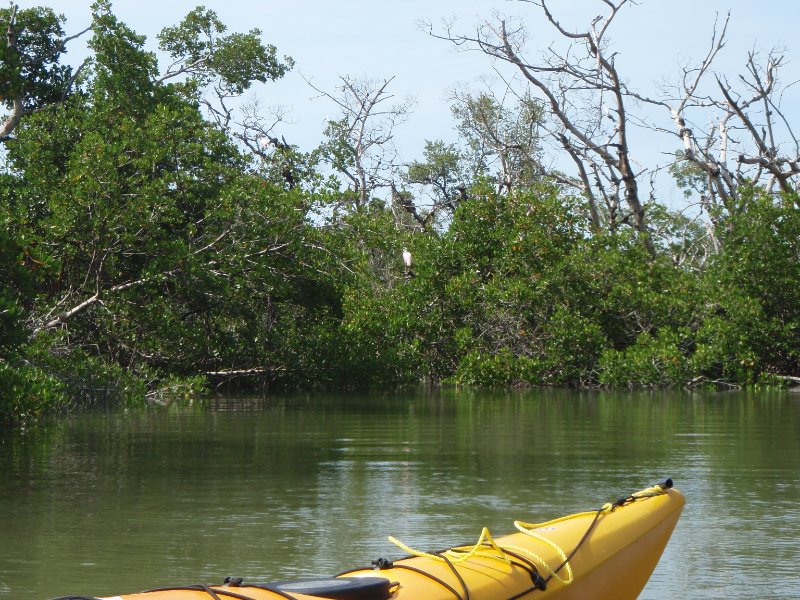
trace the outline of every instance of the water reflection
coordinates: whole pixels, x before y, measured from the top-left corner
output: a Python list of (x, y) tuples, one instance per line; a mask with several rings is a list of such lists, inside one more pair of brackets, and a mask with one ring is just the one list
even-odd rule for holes
[(90, 414), (54, 422), (42, 430), (0, 435), (0, 536), (0, 598), (46, 598), (66, 594), (110, 594), (166, 584), (221, 580), (229, 574), (260, 580), (329, 574), (400, 552), (385, 540), (390, 533), (422, 549), (475, 541), (484, 524), (497, 534), (510, 531), (515, 518), (536, 521), (595, 506), (671, 474), (689, 499), (683, 519), (642, 598), (757, 597), (800, 597), (796, 532), (800, 530), (800, 396), (791, 394), (608, 394), (543, 391), (522, 393), (454, 393), (375, 397), (299, 397), (258, 400), (221, 400), (159, 411)]

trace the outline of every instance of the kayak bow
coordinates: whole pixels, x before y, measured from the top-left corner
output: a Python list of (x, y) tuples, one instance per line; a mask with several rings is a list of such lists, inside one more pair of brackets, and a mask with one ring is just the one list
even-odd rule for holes
[(157, 589), (103, 599), (68, 596), (54, 600), (270, 600), (278, 598), (294, 600), (316, 600), (322, 598), (337, 600), (514, 600), (520, 598), (556, 600), (633, 600), (640, 594), (658, 562), (684, 506), (684, 497), (668, 480), (604, 505), (599, 509), (566, 516), (542, 523), (515, 522), (516, 533), (494, 539), (485, 527), (476, 544), (453, 547), (437, 552), (418, 551), (391, 537), (392, 541), (409, 555), (396, 560), (380, 559), (373, 561), (373, 568), (354, 569), (331, 578), (253, 583), (229, 576), (222, 585), (192, 585)]

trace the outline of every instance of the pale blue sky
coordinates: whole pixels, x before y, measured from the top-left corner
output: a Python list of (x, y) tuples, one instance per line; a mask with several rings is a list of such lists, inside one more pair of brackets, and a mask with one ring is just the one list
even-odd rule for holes
[[(306, 85), (300, 73), (321, 88), (332, 89), (339, 74), (366, 75), (375, 78), (396, 77), (391, 89), (399, 97), (414, 96), (418, 103), (408, 122), (396, 133), (401, 156), (409, 161), (419, 156), (425, 139), (455, 139), (447, 95), (456, 84), (475, 84), (480, 76), (493, 74), (490, 60), (478, 53), (458, 53), (445, 42), (428, 37), (418, 26), (418, 19), (428, 19), (436, 23), (443, 18), (457, 17), (457, 31), (472, 32), (478, 23), (496, 11), (509, 15), (522, 15), (531, 34), (529, 57), (556, 38), (535, 7), (513, 0), (338, 0), (229, 1), (209, 0), (202, 4), (215, 11), (231, 31), (262, 29), (264, 40), (295, 59), (297, 68), (284, 79), (253, 91), (263, 103), (285, 105), (291, 109), (290, 122), (280, 129), (288, 141), (308, 150), (320, 141), (325, 115), (335, 116), (336, 110)], [(618, 68), (635, 87), (649, 93), (657, 81), (677, 78), (678, 64), (705, 54), (716, 13), (732, 12), (727, 45), (716, 67), (733, 76), (743, 64), (748, 50), (783, 47), (788, 55), (782, 77), (786, 83), (800, 79), (800, 46), (795, 35), (800, 16), (800, 3), (795, 0), (641, 0), (640, 6), (630, 6), (620, 14), (609, 36), (619, 53)], [(164, 26), (175, 24), (199, 2), (189, 0), (151, 1), (116, 0), (113, 8), (118, 17), (153, 43), (155, 34)], [(594, 15), (606, 13), (600, 0), (551, 0), (550, 7), (567, 28), (583, 28)], [(48, 2), (17, 1), (23, 7), (43, 4), (67, 15), (67, 32), (75, 32), (89, 23), (89, 1), (55, 0)], [(642, 142), (641, 155), (665, 150), (647, 140)]]

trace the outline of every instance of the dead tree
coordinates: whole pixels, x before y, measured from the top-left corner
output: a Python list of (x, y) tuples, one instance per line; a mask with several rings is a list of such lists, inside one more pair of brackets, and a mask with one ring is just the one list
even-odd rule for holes
[(364, 78), (341, 76), (339, 85), (333, 92), (325, 91), (309, 82), (310, 86), (322, 96), (332, 101), (340, 111), (340, 118), (329, 120), (326, 132), (328, 140), (324, 147), (324, 153), (331, 166), (347, 178), (350, 188), (355, 194), (356, 210), (361, 209), (367, 205), (375, 189), (389, 186), (392, 172), (398, 165), (393, 142), (395, 128), (405, 120), (414, 102), (410, 98), (392, 104), (393, 95), (387, 90), (394, 77), (380, 81)]
[(635, 169), (630, 147), (629, 120), (626, 103), (629, 98), (615, 63), (615, 53), (610, 50), (606, 34), (619, 10), (632, 0), (602, 0), (608, 10), (606, 15), (595, 18), (586, 30), (573, 32), (564, 27), (553, 14), (545, 0), (519, 0), (539, 8), (547, 21), (568, 45), (560, 50), (553, 44), (538, 60), (532, 61), (524, 56), (525, 29), (522, 25), (513, 26), (504, 19), (484, 23), (473, 35), (456, 35), (449, 30), (443, 35), (430, 33), (455, 44), (478, 49), (487, 55), (513, 65), (526, 82), (542, 97), (549, 119), (541, 126), (566, 152), (577, 168), (577, 176), (561, 178), (562, 183), (577, 186), (589, 202), (591, 219), (597, 224), (604, 217), (606, 227), (612, 230), (623, 224), (630, 224), (639, 234), (650, 251), (654, 250), (639, 189), (639, 174)]
[[(738, 171), (745, 174), (747, 180), (765, 183), (766, 190), (771, 191), (777, 186), (779, 190), (792, 196), (796, 205), (800, 206), (793, 183), (800, 170), (800, 144), (780, 106), (778, 84), (778, 72), (784, 57), (773, 50), (766, 57), (765, 62), (759, 65), (759, 56), (753, 52), (749, 53), (746, 65), (747, 74), (738, 77), (745, 89), (743, 93), (735, 91), (726, 78), (714, 77), (723, 98), (715, 101), (716, 107), (725, 111), (725, 129), (721, 130), (720, 146), (728, 153), (729, 121), (737, 120), (736, 129), (745, 133), (748, 139), (732, 147), (737, 155)], [(783, 136), (778, 133), (779, 126), (783, 131)]]
[(713, 71), (713, 62), (724, 47), (727, 28), (730, 18), (729, 13), (721, 23), (714, 24), (707, 53), (698, 65), (683, 67), (680, 79), (676, 84), (662, 90), (659, 98), (645, 97), (626, 89), (626, 93), (642, 101), (666, 109), (672, 123), (671, 130), (650, 122), (651, 129), (665, 131), (679, 140), (680, 148), (671, 169), (678, 177), (682, 186), (698, 194), (701, 207), (709, 217), (708, 230), (715, 249), (719, 249), (716, 231), (720, 216), (743, 210), (741, 186), (759, 185), (769, 192), (782, 192), (786, 198), (800, 207), (797, 192), (797, 176), (800, 172), (800, 144), (780, 104), (788, 87), (780, 84), (778, 75), (785, 57), (774, 48), (764, 56), (752, 52), (748, 53), (744, 73), (737, 76), (739, 89), (726, 77)]

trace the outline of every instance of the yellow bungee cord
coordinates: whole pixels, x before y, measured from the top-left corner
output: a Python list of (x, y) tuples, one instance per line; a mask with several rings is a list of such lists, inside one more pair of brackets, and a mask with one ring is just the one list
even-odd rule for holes
[(445, 558), (455, 565), (475, 557), (487, 558), (500, 561), (507, 565), (510, 571), (512, 561), (501, 547), (496, 544), (487, 527), (484, 527), (476, 544), (451, 548), (441, 553), (437, 554), (416, 550), (408, 546), (393, 536), (388, 536), (388, 540), (412, 556), (428, 558), (433, 560), (445, 562)]
[(589, 516), (594, 517), (611, 512), (614, 506), (610, 503), (606, 503), (597, 511), (586, 511), (565, 516), (541, 523), (529, 523), (518, 520), (514, 521), (515, 527), (521, 532), (533, 538), (556, 551), (562, 560), (561, 565), (565, 568), (566, 576), (562, 578), (557, 572), (561, 567), (555, 570), (539, 556), (522, 548), (515, 549), (509, 546), (508, 549), (523, 552), (538, 564), (545, 568), (549, 575), (565, 585), (572, 583), (574, 576), (567, 553), (561, 547), (545, 536), (538, 533), (534, 530), (551, 527), (558, 523), (577, 518)]
[[(390, 541), (411, 556), (427, 558), (439, 562), (449, 562), (455, 565), (466, 561), (472, 558), (483, 558), (498, 561), (503, 565), (506, 572), (510, 572), (513, 565), (512, 556), (508, 554), (510, 552), (527, 559), (534, 564), (542, 568), (549, 575), (567, 585), (573, 581), (572, 569), (567, 564), (567, 578), (562, 578), (555, 571), (543, 558), (528, 549), (512, 545), (499, 546), (492, 537), (488, 528), (484, 527), (476, 544), (451, 548), (441, 553), (436, 554), (417, 550), (410, 547), (393, 536), (387, 537)], [(564, 561), (568, 557), (562, 548), (550, 540), (541, 535), (530, 532), (524, 532), (554, 549)]]

